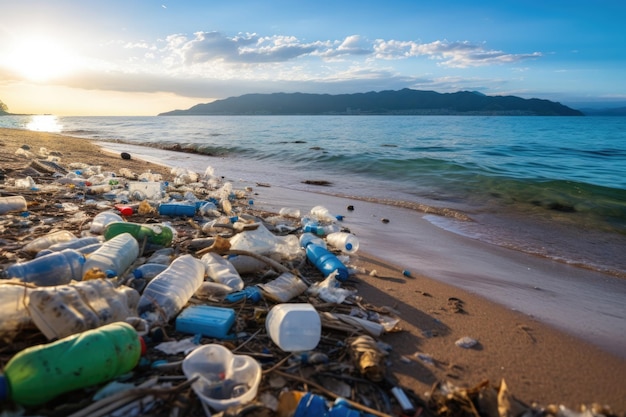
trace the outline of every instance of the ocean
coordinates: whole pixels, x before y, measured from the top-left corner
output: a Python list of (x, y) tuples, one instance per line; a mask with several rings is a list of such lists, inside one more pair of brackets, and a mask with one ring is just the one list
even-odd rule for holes
[[(626, 194), (626, 117), (334, 116), (248, 116), (92, 117), (2, 116), (0, 127), (48, 131), (84, 138), (115, 152), (129, 152), (133, 157), (203, 173), (209, 168), (239, 189), (252, 185), (254, 206), (277, 211), (284, 206), (307, 210), (318, 204), (347, 217), (343, 222), (361, 241), (360, 250), (386, 260), (397, 268), (399, 276), (419, 286), (419, 276), (426, 276), (479, 295), (582, 338), (626, 359)], [(411, 276), (401, 275), (404, 268)]]
[(178, 149), (197, 154), (195, 170), (203, 171), (207, 166), (219, 166), (218, 173), (288, 188), (366, 199), (432, 213), (426, 218), (438, 227), (491, 244), (626, 278), (626, 117), (398, 116), (224, 116), (110, 117), (5, 116), (0, 118), (0, 127), (50, 131), (91, 139), (120, 151), (128, 144), (161, 149)]

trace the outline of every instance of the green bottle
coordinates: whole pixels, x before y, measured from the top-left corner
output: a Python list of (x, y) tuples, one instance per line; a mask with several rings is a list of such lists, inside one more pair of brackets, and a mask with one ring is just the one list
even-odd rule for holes
[(49, 344), (33, 346), (18, 353), (5, 365), (4, 374), (0, 376), (0, 402), (9, 399), (23, 406), (33, 406), (45, 403), (63, 393), (105, 382), (130, 371), (138, 364), (142, 350), (142, 341), (133, 327), (125, 322), (116, 322), (98, 328), (70, 336)]
[(166, 247), (171, 245), (175, 235), (175, 231), (172, 227), (165, 224), (141, 224), (129, 222), (112, 222), (107, 225), (104, 230), (103, 235), (106, 240), (108, 240), (122, 233), (129, 233), (134, 236), (141, 246), (145, 238), (147, 239), (147, 243), (149, 243)]

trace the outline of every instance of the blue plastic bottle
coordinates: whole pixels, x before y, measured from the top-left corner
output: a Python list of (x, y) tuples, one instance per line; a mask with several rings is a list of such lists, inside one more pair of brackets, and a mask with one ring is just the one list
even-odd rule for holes
[(182, 216), (193, 217), (196, 212), (196, 207), (195, 203), (160, 203), (158, 210), (160, 215), (175, 217)]
[(303, 233), (300, 239), (300, 243), (303, 248), (305, 248), (307, 257), (326, 278), (335, 271), (337, 271), (336, 279), (342, 282), (347, 280), (349, 276), (348, 268), (332, 253), (327, 250), (326, 248), (315, 243), (316, 238), (317, 237), (309, 233)]
[(48, 254), (23, 263), (17, 263), (9, 267), (4, 271), (3, 278), (16, 278), (24, 282), (32, 283), (39, 286), (53, 286), (66, 284), (73, 280), (82, 280), (83, 265), (85, 264), (85, 256), (76, 250), (70, 249), (65, 250)]

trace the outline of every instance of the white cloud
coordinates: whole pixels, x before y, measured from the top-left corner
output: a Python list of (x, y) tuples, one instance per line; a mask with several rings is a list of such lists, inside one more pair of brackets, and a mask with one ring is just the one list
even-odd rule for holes
[(476, 44), (466, 41), (460, 42), (436, 41), (429, 43), (418, 43), (413, 41), (377, 40), (374, 45), (375, 57), (388, 60), (422, 56), (441, 61), (440, 65), (448, 67), (461, 68), (509, 63), (513, 63), (542, 56), (539, 52), (527, 54), (509, 54), (495, 50), (488, 50), (481, 44)]

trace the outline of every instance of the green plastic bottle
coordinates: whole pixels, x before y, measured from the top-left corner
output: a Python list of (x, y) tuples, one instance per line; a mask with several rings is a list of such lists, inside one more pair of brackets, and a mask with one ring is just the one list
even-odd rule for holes
[(8, 362), (0, 379), (0, 402), (10, 400), (24, 406), (33, 406), (45, 403), (63, 393), (105, 382), (130, 371), (138, 364), (142, 350), (142, 341), (133, 327), (125, 322), (116, 322), (64, 338), (52, 343), (34, 346), (21, 351)]
[(145, 238), (149, 243), (166, 247), (171, 245), (175, 235), (175, 232), (173, 228), (165, 224), (141, 224), (129, 222), (112, 222), (107, 225), (104, 230), (103, 235), (106, 240), (108, 240), (122, 233), (129, 233), (135, 237), (141, 246)]

